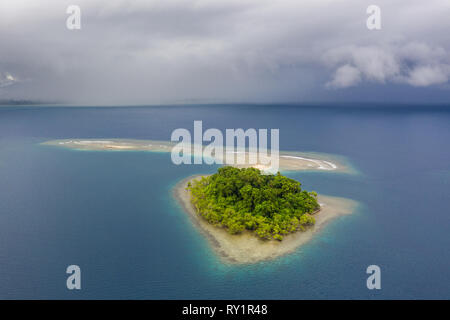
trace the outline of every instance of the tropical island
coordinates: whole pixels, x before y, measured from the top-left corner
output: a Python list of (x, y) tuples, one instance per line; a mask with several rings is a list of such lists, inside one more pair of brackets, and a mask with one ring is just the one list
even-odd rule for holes
[(174, 189), (174, 197), (189, 216), (194, 225), (208, 240), (215, 253), (227, 263), (249, 264), (272, 259), (291, 253), (307, 242), (329, 222), (337, 217), (353, 213), (358, 203), (350, 199), (320, 195), (302, 190), (299, 182), (279, 174), (265, 174), (257, 168), (237, 168), (228, 166), (220, 168), (216, 174), (205, 176), (198, 175), (186, 178), (177, 184)]
[(262, 239), (269, 240), (273, 239), (282, 241), (284, 236), (313, 225), (315, 221), (313, 214), (320, 210), (320, 206), (317, 201), (317, 193), (302, 190), (300, 182), (283, 176), (279, 172), (275, 175), (271, 174), (262, 174), (258, 168), (238, 168), (227, 166), (218, 169), (217, 173), (188, 183), (187, 187), (191, 195), (191, 201), (198, 213), (212, 225), (225, 228), (231, 234), (237, 234), (247, 230)]

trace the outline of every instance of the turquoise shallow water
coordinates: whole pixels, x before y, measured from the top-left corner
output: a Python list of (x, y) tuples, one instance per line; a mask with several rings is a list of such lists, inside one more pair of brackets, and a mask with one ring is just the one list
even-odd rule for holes
[[(450, 298), (450, 237), (449, 198), (450, 172), (450, 109), (443, 107), (390, 107), (264, 106), (213, 106), (94, 108), (0, 107), (0, 298), (155, 298), (225, 298), (230, 299), (253, 298), (287, 299), (374, 298)], [(97, 152), (77, 151), (38, 145), (44, 140), (71, 138), (123, 138), (167, 140), (175, 128), (192, 128), (193, 120), (203, 120), (204, 128), (280, 128), (280, 146), (281, 150), (331, 153), (346, 157), (359, 173), (353, 175), (324, 172), (287, 173), (291, 177), (300, 180), (305, 188), (331, 195), (352, 198), (361, 203), (356, 213), (332, 222), (313, 240), (291, 255), (272, 261), (246, 266), (223, 265), (171, 196), (172, 187), (181, 179), (193, 174), (214, 172), (215, 166), (174, 166), (170, 160), (170, 154), (138, 152)], [(75, 263), (82, 268), (82, 291), (67, 291), (65, 267)], [(372, 292), (366, 288), (366, 266), (378, 264), (382, 271), (382, 290)]]

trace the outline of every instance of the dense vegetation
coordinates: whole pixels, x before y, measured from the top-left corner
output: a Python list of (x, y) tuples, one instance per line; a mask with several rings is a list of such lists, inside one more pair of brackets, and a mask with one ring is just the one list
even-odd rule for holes
[(229, 233), (234, 234), (247, 230), (254, 231), (257, 236), (264, 239), (276, 239), (281, 241), (284, 235), (314, 224), (315, 220), (310, 214), (319, 209), (316, 193), (302, 190), (300, 182), (283, 176), (279, 173), (275, 175), (264, 175), (258, 169), (252, 168), (239, 169), (227, 166), (218, 169), (217, 173), (207, 177), (203, 177), (188, 184), (188, 189), (191, 193), (191, 200), (198, 213), (210, 223), (227, 228)]

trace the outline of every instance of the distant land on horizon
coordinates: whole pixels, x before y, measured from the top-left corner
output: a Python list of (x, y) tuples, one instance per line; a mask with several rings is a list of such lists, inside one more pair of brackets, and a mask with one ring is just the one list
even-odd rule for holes
[(9, 106), (32, 105), (54, 105), (59, 103), (61, 102), (57, 102), (51, 101), (53, 102), (45, 101), (34, 100), (18, 99), (0, 99), (0, 106)]
[(23, 106), (48, 107), (75, 107), (96, 107), (94, 108), (103, 107), (107, 108), (110, 107), (124, 108), (129, 107), (162, 107), (203, 106), (217, 107), (240, 106), (271, 107), (269, 106), (308, 108), (327, 108), (372, 109), (403, 109), (407, 108), (412, 109), (425, 109), (429, 110), (433, 108), (440, 110), (450, 108), (450, 102), (434, 103), (413, 102), (409, 103), (401, 102), (384, 102), (380, 103), (376, 102), (309, 102), (273, 102), (269, 103), (255, 102), (213, 102), (209, 103), (205, 102), (193, 103), (175, 103), (145, 104), (81, 104), (57, 101), (46, 101), (19, 99), (0, 99), (0, 107)]

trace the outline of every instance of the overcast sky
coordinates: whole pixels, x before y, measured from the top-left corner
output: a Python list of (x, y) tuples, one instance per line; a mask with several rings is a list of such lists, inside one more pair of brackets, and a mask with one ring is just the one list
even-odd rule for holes
[[(58, 100), (76, 104), (145, 104), (207, 102), (282, 102), (341, 101), (450, 102), (450, 0), (387, 0), (377, 1), (355, 0), (182, 0), (129, 0), (0, 0), (0, 99)], [(81, 30), (68, 30), (66, 26), (66, 8), (73, 3), (81, 7)], [(366, 9), (371, 3), (381, 7), (381, 30), (368, 30)]]

